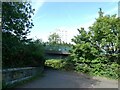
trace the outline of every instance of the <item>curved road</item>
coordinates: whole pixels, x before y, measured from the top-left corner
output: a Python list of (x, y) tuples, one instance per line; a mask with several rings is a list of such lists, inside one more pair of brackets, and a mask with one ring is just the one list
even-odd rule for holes
[(82, 74), (80, 74), (72, 72), (61, 71), (57, 70), (52, 70), (50, 69), (45, 71), (45, 76), (39, 79), (32, 81), (34, 82), (27, 83), (27, 84), (20, 87), (21, 88), (118, 88), (118, 81), (116, 80), (109, 80), (104, 78), (96, 77), (92, 77)]

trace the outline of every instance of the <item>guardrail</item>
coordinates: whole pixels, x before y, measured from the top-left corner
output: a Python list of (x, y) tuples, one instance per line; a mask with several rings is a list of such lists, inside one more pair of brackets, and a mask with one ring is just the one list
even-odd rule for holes
[(1, 73), (2, 71), (2, 82), (6, 85), (15, 83), (26, 79), (30, 78), (34, 76), (38, 73), (43, 71), (43, 67), (25, 67), (23, 68), (14, 68), (4, 69), (0, 71)]

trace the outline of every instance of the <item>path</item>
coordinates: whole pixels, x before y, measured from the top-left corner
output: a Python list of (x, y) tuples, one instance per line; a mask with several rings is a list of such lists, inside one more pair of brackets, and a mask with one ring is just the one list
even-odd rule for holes
[(81, 74), (73, 73), (74, 72), (69, 72), (54, 70), (46, 70), (45, 72), (45, 76), (32, 82), (22, 86), (19, 88), (118, 88), (118, 81), (114, 80), (110, 80), (96, 77), (89, 77), (85, 75)]

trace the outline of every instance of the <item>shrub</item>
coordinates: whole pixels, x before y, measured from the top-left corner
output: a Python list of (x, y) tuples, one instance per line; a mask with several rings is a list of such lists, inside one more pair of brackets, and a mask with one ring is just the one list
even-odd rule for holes
[(118, 68), (120, 67), (118, 63), (116, 62), (111, 62), (113, 63), (109, 62), (107, 61), (109, 61), (107, 57), (103, 56), (101, 56), (97, 58), (92, 60), (85, 59), (81, 57), (80, 56), (79, 60), (72, 59), (76, 61), (73, 63), (72, 62), (72, 60), (71, 62), (70, 59), (68, 63), (72, 63), (71, 65), (72, 65), (75, 71), (80, 72), (86, 73), (91, 75), (100, 76), (106, 77), (109, 78), (118, 79), (119, 77), (119, 73)]
[(51, 67), (57, 69), (62, 69), (64, 67), (65, 63), (63, 60), (59, 59), (48, 59), (50, 60), (46, 60), (45, 63), (46, 66)]

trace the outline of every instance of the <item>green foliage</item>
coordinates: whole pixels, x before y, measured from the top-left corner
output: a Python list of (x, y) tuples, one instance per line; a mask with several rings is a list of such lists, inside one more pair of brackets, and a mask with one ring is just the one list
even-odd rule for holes
[(61, 40), (59, 35), (56, 33), (54, 33), (50, 35), (48, 39), (49, 40), (49, 44), (52, 45), (54, 45), (60, 43)]
[(116, 63), (115, 62), (111, 64), (106, 63), (106, 64), (103, 62), (108, 61), (104, 59), (106, 58), (102, 59), (104, 58), (97, 58), (95, 59), (90, 62), (88, 63), (90, 64), (82, 63), (76, 63), (76, 66), (74, 67), (76, 71), (85, 73), (93, 75), (102, 76), (111, 78), (118, 79), (119, 77), (119, 76), (118, 73), (119, 75), (118, 69), (119, 65)]
[(33, 13), (34, 9), (33, 10), (30, 4), (31, 3), (23, 2), (3, 2), (2, 5), (2, 24), (2, 58), (2, 64), (3, 68), (16, 67), (33, 66), (43, 66), (44, 64), (44, 50), (42, 42), (40, 40), (36, 40), (32, 41), (32, 39), (28, 39), (26, 38), (27, 34), (31, 31), (29, 29), (33, 27), (33, 25), (31, 17)]
[(74, 70), (74, 68), (72, 67), (74, 67), (72, 62), (73, 61), (69, 62), (70, 58), (65, 58), (67, 59), (50, 59), (45, 61), (45, 66), (51, 67), (55, 69), (57, 69), (69, 71)]
[(71, 60), (67, 60), (73, 64), (73, 68), (77, 71), (94, 75), (105, 76), (105, 77), (116, 78), (118, 79), (118, 67), (120, 66), (118, 62), (119, 62), (119, 57), (120, 49), (119, 45), (120, 43), (118, 38), (120, 34), (120, 18), (116, 17), (116, 15), (109, 16), (111, 15), (104, 16), (102, 10), (103, 9), (100, 9), (99, 14), (99, 16), (94, 23), (89, 29), (91, 29), (87, 32), (83, 29), (85, 28), (78, 29), (79, 34), (72, 39), (72, 40), (75, 44), (72, 48), (70, 58), (71, 56)]
[(61, 41), (61, 39), (60, 35), (56, 33), (51, 33), (53, 34), (49, 35), (48, 40), (48, 42), (44, 43), (45, 49), (50, 52), (52, 51), (55, 52), (69, 52), (69, 51), (71, 48), (72, 44), (68, 43), (70, 44), (63, 42), (65, 41)]
[(36, 40), (36, 41), (27, 42), (27, 44), (20, 41), (18, 43), (16, 38), (11, 38), (13, 39), (6, 37), (8, 38), (3, 37), (3, 44), (4, 44), (2, 48), (3, 48), (2, 53), (3, 51), (2, 61), (2, 65), (4, 68), (11, 67), (17, 67), (32, 66), (40, 66), (42, 65), (43, 67), (44, 61), (44, 49), (43, 45)]
[(119, 40), (118, 39), (120, 32), (120, 18), (116, 17), (116, 15), (111, 15), (113, 16), (108, 15), (106, 16), (101, 16), (98, 18), (96, 20), (93, 25), (88, 29), (90, 29), (91, 37), (91, 41), (95, 43), (95, 46), (96, 44), (99, 48), (100, 49), (104, 50), (107, 54), (114, 54), (119, 52), (119, 45), (118, 47), (119, 42), (118, 42)]
[(90, 66), (89, 68), (88, 64), (81, 64), (77, 63), (75, 69), (77, 71), (85, 73), (89, 73), (90, 71)]
[(63, 69), (64, 65), (65, 65), (65, 61), (64, 61), (60, 59), (61, 60), (57, 59), (49, 59), (51, 60), (46, 60), (45, 63), (46, 66), (51, 67), (57, 69)]
[(72, 57), (67, 57), (64, 61), (65, 64), (64, 64), (63, 68), (64, 70), (69, 71), (74, 70), (74, 63), (73, 65), (74, 61), (72, 61)]
[(26, 40), (26, 35), (30, 32), (29, 29), (33, 27), (33, 25), (31, 17), (33, 13), (34, 9), (33, 10), (30, 4), (31, 3), (23, 2), (3, 2), (2, 5), (2, 22), (3, 20), (2, 25), (2, 32), (8, 32), (12, 34), (17, 36), (19, 38), (24, 40), (25, 38)]
[(118, 64), (116, 63), (110, 64), (98, 63), (96, 64), (91, 64), (92, 66), (91, 73), (94, 75), (96, 75), (108, 77), (118, 79), (119, 78), (118, 73)]

